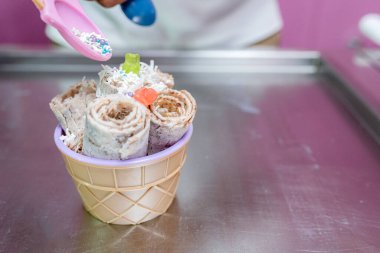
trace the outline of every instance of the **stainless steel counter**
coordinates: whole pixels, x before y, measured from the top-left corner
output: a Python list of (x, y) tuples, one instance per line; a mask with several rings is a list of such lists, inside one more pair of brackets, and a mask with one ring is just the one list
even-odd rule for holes
[[(380, 252), (380, 148), (375, 141), (376, 131), (370, 135), (366, 129), (375, 129), (379, 117), (362, 96), (356, 96), (353, 87), (359, 80), (346, 80), (343, 69), (331, 59), (330, 64), (323, 61), (317, 52), (278, 51), (224, 52), (144, 52), (143, 59), (154, 58), (164, 70), (173, 72), (178, 88), (189, 90), (197, 100), (199, 108), (195, 121), (194, 132), (176, 199), (166, 214), (152, 221), (136, 226), (107, 225), (95, 219), (83, 209), (78, 195), (53, 142), (53, 129), (57, 123), (47, 104), (52, 97), (85, 75), (95, 78), (99, 66), (74, 55), (41, 52), (37, 53), (2, 51), (0, 59), (0, 207), (0, 252)], [(114, 57), (113, 64), (121, 61), (121, 57)]]

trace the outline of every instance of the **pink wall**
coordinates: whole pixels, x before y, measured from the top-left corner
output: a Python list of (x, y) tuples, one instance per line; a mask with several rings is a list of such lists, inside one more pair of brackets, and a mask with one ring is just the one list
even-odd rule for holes
[(360, 36), (357, 26), (358, 22), (363, 15), (367, 13), (374, 12), (380, 13), (380, 0), (279, 0), (284, 22), (284, 27), (282, 35), (282, 43), (283, 47), (299, 48), (306, 49), (319, 49), (344, 47), (349, 40), (356, 36)]
[[(282, 34), (282, 46), (287, 48), (318, 49), (343, 47), (348, 40), (359, 35), (357, 28), (357, 23), (361, 16), (370, 12), (376, 12), (380, 13), (380, 0), (279, 0), (284, 20), (284, 28)], [(39, 18), (38, 12), (34, 7), (30, 0), (3, 0), (0, 7), (0, 43), (32, 44), (45, 45), (49, 42), (44, 35), (43, 30), (43, 25)]]
[(1, 0), (0, 11), (0, 28), (1, 34), (0, 39), (0, 43), (4, 44), (4, 43), (8, 44), (12, 43), (21, 44), (48, 44), (48, 39), (44, 35), (43, 31), (44, 27), (43, 23), (39, 20), (39, 12), (34, 6), (31, 0)]

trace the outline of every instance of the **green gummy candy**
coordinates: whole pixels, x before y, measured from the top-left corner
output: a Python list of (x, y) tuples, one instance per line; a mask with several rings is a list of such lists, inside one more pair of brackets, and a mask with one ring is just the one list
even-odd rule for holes
[(125, 73), (129, 73), (131, 72), (138, 75), (140, 70), (140, 55), (138, 54), (134, 54), (128, 53), (126, 54), (125, 55), (125, 62), (122, 64), (122, 68)]

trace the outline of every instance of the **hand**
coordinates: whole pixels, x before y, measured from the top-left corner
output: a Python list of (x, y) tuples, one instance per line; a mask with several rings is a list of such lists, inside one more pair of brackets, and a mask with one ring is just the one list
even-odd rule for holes
[(113, 7), (126, 1), (127, 0), (96, 0), (98, 3), (104, 7), (108, 8)]

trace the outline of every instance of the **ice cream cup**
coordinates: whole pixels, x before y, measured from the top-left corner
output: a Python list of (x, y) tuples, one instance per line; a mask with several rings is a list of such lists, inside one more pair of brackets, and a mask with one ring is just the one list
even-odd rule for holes
[(162, 151), (152, 155), (123, 161), (119, 160), (107, 160), (94, 158), (82, 155), (75, 152), (66, 147), (60, 137), (62, 134), (62, 128), (57, 126), (54, 133), (54, 137), (55, 143), (62, 155), (68, 172), (72, 178), (86, 210), (101, 221), (114, 224), (137, 224), (151, 220), (166, 212), (173, 200), (175, 196), (181, 170), (186, 159), (187, 146), (192, 135), (193, 127), (191, 126), (182, 138), (174, 145)]

